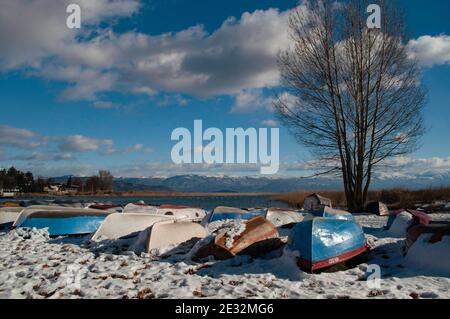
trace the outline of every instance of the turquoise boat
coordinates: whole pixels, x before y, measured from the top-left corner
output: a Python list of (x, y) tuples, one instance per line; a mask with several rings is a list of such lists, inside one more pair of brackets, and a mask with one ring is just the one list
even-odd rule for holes
[(84, 212), (82, 208), (78, 211), (40, 211), (34, 212), (25, 217), (16, 227), (21, 228), (35, 228), (39, 229), (48, 228), (49, 235), (53, 237), (58, 236), (84, 235), (96, 232), (106, 218), (111, 213), (105, 212)]
[(320, 269), (344, 262), (361, 254), (367, 249), (365, 236), (360, 226), (356, 223), (352, 221), (342, 219), (320, 218), (315, 218), (311, 220), (301, 222), (295, 225), (289, 236), (288, 243), (289, 250), (299, 252), (298, 266), (311, 272)]

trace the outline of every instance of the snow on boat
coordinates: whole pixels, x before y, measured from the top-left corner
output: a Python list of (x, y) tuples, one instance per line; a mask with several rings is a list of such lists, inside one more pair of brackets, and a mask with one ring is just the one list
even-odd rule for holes
[(123, 213), (126, 214), (156, 214), (157, 212), (158, 207), (157, 206), (149, 205), (141, 203), (131, 203), (126, 205), (123, 209)]
[(302, 221), (306, 218), (313, 218), (310, 214), (300, 212), (293, 209), (285, 208), (268, 208), (264, 216), (265, 218), (277, 227), (288, 225), (295, 224)]
[(217, 259), (226, 259), (231, 258), (240, 253), (254, 255), (262, 255), (273, 249), (280, 247), (281, 242), (276, 227), (262, 216), (259, 216), (247, 221), (237, 222), (234, 226), (223, 231), (218, 234), (213, 241), (202, 247), (196, 252), (196, 257), (201, 258), (209, 256), (213, 256)]
[(108, 239), (113, 240), (128, 236), (144, 230), (154, 225), (155, 223), (163, 221), (173, 221), (174, 217), (152, 214), (139, 214), (141, 213), (134, 214), (130, 213), (126, 214), (120, 213), (113, 213), (106, 217), (104, 221), (92, 237), (92, 241), (96, 241)]
[(337, 219), (353, 221), (355, 221), (354, 216), (350, 213), (346, 211), (331, 208), (326, 206), (322, 206), (322, 207), (307, 212), (315, 217), (319, 217)]
[(161, 222), (158, 222), (151, 226), (148, 233), (148, 237), (146, 243), (146, 249), (148, 253), (156, 249), (157, 250), (165, 249), (172, 246), (178, 245), (193, 239), (201, 239), (207, 236), (208, 233), (204, 227), (197, 223), (181, 221), (183, 222), (175, 221), (165, 221)]
[(344, 262), (361, 254), (367, 249), (365, 236), (361, 228), (357, 223), (348, 220), (325, 218), (315, 218), (311, 220), (301, 222), (295, 225), (290, 234), (288, 240), (288, 249), (300, 253), (297, 262), (300, 267), (311, 272), (337, 264)]
[(212, 223), (212, 222), (230, 219), (230, 220), (237, 219), (248, 220), (256, 217), (262, 214), (262, 210), (244, 210), (239, 208), (219, 206), (215, 208), (209, 216), (208, 223)]
[(423, 212), (409, 209), (401, 209), (390, 214), (387, 223), (386, 228), (393, 236), (400, 237), (406, 236), (408, 230), (412, 227), (416, 225), (425, 225), (429, 224), (432, 220), (430, 216)]
[(417, 240), (420, 236), (425, 235), (430, 235), (429, 243), (434, 243), (442, 241), (444, 236), (450, 236), (450, 222), (438, 222), (425, 225), (416, 225), (412, 227), (408, 230), (405, 242), (405, 249), (408, 250)]
[(109, 213), (102, 211), (95, 211), (84, 209), (73, 210), (75, 209), (66, 210), (60, 207), (60, 210), (53, 211), (47, 210), (41, 210), (32, 212), (16, 225), (17, 228), (35, 228), (39, 229), (48, 228), (49, 235), (53, 236), (84, 235), (96, 232)]
[(11, 227), (24, 208), (22, 207), (1, 207), (0, 210), (0, 228), (6, 228)]
[[(409, 269), (415, 269), (415, 272), (425, 274), (428, 276), (450, 277), (450, 235), (446, 235), (441, 233), (443, 237), (427, 233), (422, 233), (409, 248), (402, 264)], [(435, 241), (437, 236), (441, 240)], [(419, 225), (414, 227), (423, 227), (423, 225)], [(431, 229), (428, 228), (427, 231)]]

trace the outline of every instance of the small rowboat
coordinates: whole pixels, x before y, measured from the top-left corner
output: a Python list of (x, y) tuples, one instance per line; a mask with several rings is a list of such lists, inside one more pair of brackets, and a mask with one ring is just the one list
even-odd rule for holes
[(24, 219), (17, 223), (15, 227), (20, 228), (37, 228), (39, 229), (48, 228), (49, 235), (53, 237), (58, 236), (81, 235), (89, 234), (97, 231), (97, 230), (108, 215), (109, 213), (102, 211), (94, 211), (85, 209), (73, 210), (66, 210), (60, 207), (60, 210), (52, 211), (40, 210), (42, 211), (35, 211), (27, 215)]
[(262, 216), (258, 216), (239, 225), (241, 229), (228, 229), (218, 234), (212, 242), (202, 247), (197, 251), (196, 256), (198, 258), (203, 258), (209, 256), (213, 256), (219, 260), (231, 258), (238, 254), (261, 255), (269, 251), (279, 247), (281, 243), (276, 227)]
[(230, 219), (230, 220), (237, 219), (248, 220), (256, 217), (262, 214), (262, 210), (256, 210), (252, 211), (231, 207), (224, 207), (220, 206), (216, 207), (210, 215), (207, 223), (212, 223), (212, 222)]
[(97, 241), (106, 239), (113, 240), (128, 236), (144, 230), (154, 225), (155, 223), (163, 221), (170, 221), (174, 220), (172, 217), (153, 214), (130, 214), (114, 213), (109, 215), (95, 233), (92, 238), (93, 241)]
[(266, 212), (264, 217), (273, 224), (277, 227), (280, 227), (288, 225), (292, 225), (302, 221), (306, 218), (313, 218), (310, 214), (300, 212), (292, 209), (286, 208), (269, 208)]
[(319, 269), (327, 268), (336, 264), (340, 264), (361, 254), (367, 250), (366, 241), (364, 234), (360, 226), (352, 221), (339, 219), (321, 218), (313, 218), (315, 219), (301, 222), (295, 225), (289, 236), (288, 242), (288, 246), (290, 250), (298, 252), (300, 255), (297, 262), (300, 267), (308, 271), (313, 272)]
[(206, 214), (206, 213), (203, 209), (199, 208), (186, 206), (170, 205), (162, 205), (157, 208), (156, 213), (167, 216), (173, 216), (179, 220), (194, 221), (202, 221)]
[(159, 222), (150, 227), (148, 237), (146, 243), (146, 251), (150, 252), (154, 250), (166, 249), (172, 246), (178, 245), (193, 239), (201, 239), (207, 236), (208, 233), (204, 227), (197, 223), (190, 222), (168, 221), (162, 221), (164, 222)]

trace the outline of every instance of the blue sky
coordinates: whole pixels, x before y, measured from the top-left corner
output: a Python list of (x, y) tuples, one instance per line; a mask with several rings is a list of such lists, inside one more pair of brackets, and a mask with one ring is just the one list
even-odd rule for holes
[[(0, 86), (1, 106), (0, 129), (0, 167), (12, 165), (46, 176), (69, 174), (87, 175), (103, 168), (111, 169), (115, 175), (126, 176), (172, 175), (185, 173), (255, 175), (256, 171), (238, 167), (176, 167), (171, 163), (170, 151), (174, 143), (170, 139), (171, 131), (178, 127), (192, 128), (194, 119), (202, 119), (205, 127), (265, 127), (278, 126), (270, 107), (270, 100), (278, 80), (275, 62), (276, 51), (285, 44), (285, 21), (289, 11), (297, 5), (297, 1), (283, 0), (234, 0), (230, 1), (182, 0), (148, 1), (127, 0), (67, 1), (6, 1), (0, 3)], [(422, 148), (410, 157), (399, 160), (405, 173), (409, 173), (408, 166), (440, 173), (450, 171), (450, 125), (450, 42), (449, 1), (399, 1), (404, 6), (413, 47), (423, 66), (423, 78), (429, 92), (425, 115), (428, 130), (422, 141)], [(280, 131), (280, 146), (281, 174), (300, 176), (306, 173), (311, 156), (281, 126)], [(65, 6), (72, 1), (82, 6), (82, 30), (70, 30), (65, 27)]]

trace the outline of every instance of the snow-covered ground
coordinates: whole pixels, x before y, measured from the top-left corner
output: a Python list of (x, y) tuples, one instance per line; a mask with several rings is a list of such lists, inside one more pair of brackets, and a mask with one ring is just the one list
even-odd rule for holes
[[(373, 248), (366, 263), (345, 271), (315, 275), (304, 273), (296, 266), (294, 256), (289, 251), (281, 249), (262, 259), (240, 256), (224, 261), (195, 262), (191, 260), (193, 243), (167, 251), (158, 256), (147, 254), (130, 252), (130, 247), (139, 252), (139, 246), (132, 240), (88, 244), (89, 237), (50, 239), (45, 230), (18, 230), (0, 233), (0, 298), (450, 298), (450, 277), (448, 261), (450, 250), (445, 254), (449, 242), (437, 246), (441, 251), (437, 256), (445, 265), (434, 269), (422, 259), (404, 258), (402, 251), (403, 238), (393, 238), (381, 228), (386, 224), (387, 218), (370, 215), (357, 216), (358, 222), (363, 226), (369, 243)], [(379, 288), (369, 287), (366, 280), (374, 264), (381, 268), (381, 280)], [(450, 214), (432, 214), (433, 220), (450, 220)], [(426, 242), (416, 249), (418, 257), (427, 252)]]

